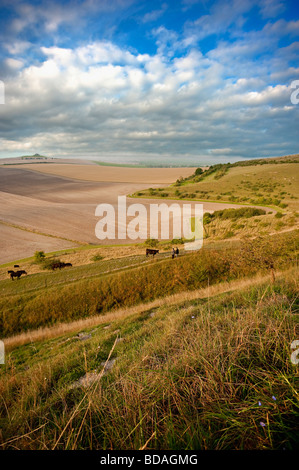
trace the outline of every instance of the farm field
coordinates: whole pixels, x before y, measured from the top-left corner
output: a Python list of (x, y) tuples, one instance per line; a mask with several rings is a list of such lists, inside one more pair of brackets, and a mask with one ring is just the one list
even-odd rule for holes
[[(20, 167), (14, 166), (0, 167), (0, 223), (2, 235), (0, 242), (0, 264), (32, 256), (36, 250), (53, 251), (85, 245), (111, 244), (115, 241), (106, 240), (100, 241), (95, 234), (95, 229), (98, 219), (95, 215), (95, 209), (99, 203), (108, 203), (116, 207), (118, 196), (131, 194), (147, 189), (150, 185), (154, 187), (160, 186), (161, 177), (166, 182), (182, 174), (191, 175), (194, 169), (167, 168), (151, 169), (107, 167), (94, 165), (52, 164), (25, 164)], [(204, 201), (204, 211), (210, 212), (224, 208), (222, 203)], [(100, 170), (96, 177), (103, 181), (82, 181), (86, 176), (85, 169), (90, 170), (92, 175), (95, 170)], [(149, 218), (149, 208), (152, 198), (143, 198), (142, 202), (145, 206)], [(136, 202), (140, 203), (140, 198), (129, 198), (128, 205)], [(115, 173), (115, 180), (123, 180), (123, 182), (113, 182), (108, 179)], [(60, 167), (64, 176), (57, 176), (50, 172), (59, 172)], [(237, 208), (237, 204), (229, 203), (225, 207)], [(138, 182), (136, 175), (137, 170), (141, 181), (149, 181), (146, 183)], [(125, 243), (116, 238), (115, 244)], [(77, 179), (71, 179), (74, 173)], [(177, 201), (182, 206), (183, 201)], [(171, 205), (171, 200), (166, 202)], [(33, 171), (33, 167), (39, 169)]]
[[(24, 165), (25, 169), (19, 169), (10, 167), (0, 167), (0, 224), (2, 229), (0, 263), (4, 263), (16, 259), (32, 256), (37, 249), (52, 251), (82, 244), (100, 244), (95, 235), (95, 228), (98, 218), (95, 217), (95, 209), (97, 205), (103, 202), (116, 205), (118, 196), (127, 194), (138, 188), (148, 187), (144, 184), (101, 182), (88, 182), (59, 177), (29, 170)], [(73, 165), (69, 164), (68, 169)]]
[[(167, 168), (137, 168), (97, 165), (86, 165), (53, 163), (47, 165), (43, 164), (37, 164), (31, 163), (29, 169), (36, 171), (57, 176), (95, 182), (110, 182), (142, 184), (170, 184), (178, 178), (191, 175), (196, 169), (191, 167)], [(24, 165), (17, 165), (16, 168), (24, 168)]]
[(74, 246), (73, 242), (43, 235), (36, 233), (31, 232), (33, 231), (22, 230), (12, 225), (6, 225), (0, 222), (1, 241), (0, 242), (1, 252), (0, 257), (1, 263), (7, 263), (13, 260), (19, 260), (35, 252), (37, 247), (43, 247), (44, 251), (51, 252), (58, 249), (67, 249)]
[[(299, 436), (296, 425), (298, 418), (298, 367), (291, 359), (293, 351), (291, 345), (298, 337), (298, 217), (296, 201), (296, 168), (292, 163), (275, 165), (289, 184), (288, 191), (276, 181), (275, 191), (282, 190), (284, 198), (270, 207), (238, 202), (204, 199), (204, 247), (197, 252), (184, 252), (184, 239), (151, 240), (109, 245), (89, 236), (95, 225), (94, 208), (100, 201), (116, 205), (118, 194), (131, 195), (128, 201), (141, 203), (184, 201), (161, 195), (166, 186), (151, 183), (151, 187), (133, 182), (85, 181), (10, 166), (0, 168), (1, 184), (1, 227), (5, 250), (1, 250), (0, 283), (0, 336), (5, 348), (5, 364), (0, 367), (0, 427), (0, 446), (4, 449), (66, 449), (89, 450), (175, 449), (224, 450), (298, 449)], [(272, 178), (272, 164), (261, 167), (231, 168), (220, 177), (219, 183), (229, 185), (228, 179), (231, 174), (240, 190), (241, 178), (263, 177)], [(200, 182), (190, 182), (191, 174), (181, 181), (179, 188), (198, 187), (201, 183), (218, 185), (212, 174)], [(28, 274), (13, 282), (7, 275), (16, 262)], [(58, 261), (72, 264), (60, 270), (51, 271), (51, 264)], [(155, 256), (146, 256), (147, 246), (160, 250)], [(174, 246), (180, 247), (179, 256), (173, 259), (171, 253)], [(166, 189), (171, 191), (179, 186), (174, 183)], [(33, 255), (41, 251), (41, 259)]]

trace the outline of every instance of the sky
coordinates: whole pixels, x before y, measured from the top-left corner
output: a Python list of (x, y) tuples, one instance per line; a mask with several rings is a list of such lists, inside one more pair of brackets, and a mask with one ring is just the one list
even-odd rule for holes
[(0, 102), (0, 158), (40, 153), (52, 157), (73, 157), (110, 162), (179, 165), (198, 165), (232, 162), (245, 159), (279, 156), (299, 153), (299, 0), (66, 0), (62, 1), (50, 0), (0, 0)]

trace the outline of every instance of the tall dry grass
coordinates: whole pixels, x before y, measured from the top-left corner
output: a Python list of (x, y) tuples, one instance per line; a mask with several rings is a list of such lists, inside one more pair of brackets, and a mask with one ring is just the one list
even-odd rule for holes
[(39, 291), (34, 291), (1, 299), (0, 333), (3, 338), (25, 331), (56, 324), (75, 321), (83, 318), (105, 314), (110, 311), (129, 307), (188, 290), (194, 290), (221, 282), (229, 281), (255, 275), (260, 272), (271, 272), (293, 263), (298, 249), (298, 234), (288, 234), (282, 239), (276, 238), (272, 240), (256, 240), (242, 244), (238, 248), (220, 251), (212, 250), (204, 250), (172, 260), (170, 259), (98, 279), (84, 279), (73, 284), (61, 285)]
[[(63, 323), (47, 327), (41, 327), (37, 329), (28, 331), (8, 337), (3, 340), (6, 351), (10, 351), (16, 348), (26, 344), (38, 341), (44, 341), (68, 334), (75, 333), (87, 328), (91, 328), (117, 320), (121, 320), (144, 311), (166, 306), (176, 305), (188, 301), (199, 299), (204, 299), (228, 292), (242, 289), (248, 287), (253, 287), (261, 282), (267, 281), (271, 281), (271, 276), (258, 274), (252, 278), (226, 282), (191, 291), (185, 291), (148, 302), (139, 304), (129, 308), (121, 308), (103, 315), (98, 315), (71, 322)], [(280, 278), (284, 276), (284, 272), (278, 272), (276, 277)]]
[[(261, 449), (296, 448), (298, 441), (297, 421), (299, 416), (298, 396), (295, 379), (299, 372), (290, 361), (290, 344), (298, 335), (298, 290), (297, 271), (286, 272), (273, 283), (264, 280), (246, 285), (241, 289), (205, 299), (195, 298), (181, 299), (181, 303), (157, 305), (153, 316), (149, 315), (148, 304), (145, 311), (115, 319), (109, 331), (100, 327), (88, 343), (72, 342), (67, 349), (62, 349), (62, 342), (51, 341), (42, 345), (32, 344), (37, 348), (27, 357), (33, 362), (29, 371), (18, 366), (17, 360), (29, 353), (30, 346), (13, 352), (5, 379), (1, 383), (2, 408), (1, 417), (5, 424), (2, 448), (29, 449)], [(86, 389), (75, 389), (70, 386), (79, 377), (96, 369), (100, 377)], [(116, 358), (114, 368), (106, 375), (100, 361)], [(115, 341), (120, 334), (123, 342)]]

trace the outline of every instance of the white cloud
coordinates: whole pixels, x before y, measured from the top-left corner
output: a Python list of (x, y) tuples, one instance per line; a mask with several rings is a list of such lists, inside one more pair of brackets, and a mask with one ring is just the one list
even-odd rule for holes
[(168, 8), (168, 5), (165, 3), (164, 2), (161, 6), (161, 8), (156, 10), (153, 10), (145, 14), (142, 19), (142, 22), (145, 23), (156, 21), (158, 19), (165, 13)]
[(29, 41), (16, 40), (11, 43), (10, 42), (6, 43), (4, 43), (4, 47), (7, 49), (10, 54), (14, 55), (23, 54), (31, 45)]
[(263, 17), (264, 18), (271, 18), (275, 17), (285, 9), (285, 5), (284, 1), (278, 0), (261, 0), (260, 3), (260, 10)]
[[(53, 155), (118, 156), (159, 154), (161, 158), (210, 159), (226, 161), (230, 159), (288, 153), (294, 153), (296, 125), (299, 108), (290, 104), (290, 80), (298, 78), (298, 68), (293, 65), (298, 55), (298, 43), (294, 42), (282, 48), (278, 47), (279, 39), (288, 34), (296, 34), (299, 22), (280, 20), (267, 24), (262, 30), (236, 34), (233, 41), (218, 41), (212, 50), (203, 55), (196, 43), (200, 38), (228, 28), (250, 9), (250, 1), (234, 2), (237, 12), (228, 7), (229, 2), (223, 2), (223, 9), (218, 12), (216, 3), (210, 14), (197, 20), (185, 30), (185, 37), (162, 26), (153, 31), (158, 51), (152, 54), (140, 54), (107, 40), (87, 42), (76, 47), (43, 46), (37, 51), (43, 62), (23, 60), (17, 55), (28, 48), (28, 43), (13, 42), (9, 52), (14, 56), (7, 59), (5, 64), (11, 74), (6, 86), (6, 105), (0, 109), (0, 120), (3, 154), (25, 150)], [(58, 25), (53, 11), (52, 24), (47, 15), (49, 28), (54, 30)], [(184, 49), (188, 42), (192, 47)]]
[(6, 66), (10, 69), (16, 70), (22, 68), (23, 64), (24, 65), (23, 61), (12, 58), (8, 58), (4, 60), (6, 61), (5, 62)]

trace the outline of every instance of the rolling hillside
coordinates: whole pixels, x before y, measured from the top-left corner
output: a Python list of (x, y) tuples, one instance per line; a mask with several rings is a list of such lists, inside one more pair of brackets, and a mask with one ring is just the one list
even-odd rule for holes
[[(18, 260), (29, 274), (11, 282), (7, 273), (14, 262), (0, 268), (0, 335), (5, 347), (5, 364), (0, 365), (0, 445), (2, 449), (61, 450), (67, 449), (88, 450), (231, 450), (298, 449), (298, 352), (293, 345), (299, 338), (298, 267), (299, 237), (296, 198), (294, 162), (262, 165), (232, 166), (217, 180), (213, 174), (207, 175), (200, 181), (186, 180), (170, 187), (169, 191), (209, 187), (220, 193), (235, 179), (236, 186), (235, 197), (242, 197), (254, 189), (241, 181), (260, 181), (266, 170), (270, 172), (264, 184), (274, 185), (274, 196), (285, 186), (285, 194), (280, 194), (286, 207), (279, 202), (270, 213), (245, 205), (237, 209), (224, 209), (204, 216), (205, 239), (203, 248), (195, 253), (184, 252), (182, 239), (159, 243), (160, 253), (153, 258), (145, 257), (145, 245), (104, 247), (85, 246), (46, 255), (46, 262), (60, 259), (74, 265), (59, 271), (48, 271), (34, 259)], [(171, 259), (171, 248), (175, 245), (180, 247), (179, 258)], [(275, 186), (269, 175), (275, 175), (274, 165), (280, 176)]]
[(199, 168), (192, 176), (178, 179), (175, 183), (165, 188), (159, 188), (140, 191), (134, 194), (134, 197), (157, 197), (192, 200), (214, 201), (228, 203), (246, 204), (264, 206), (272, 206), (278, 209), (296, 210), (298, 206), (299, 190), (298, 171), (299, 155), (295, 156), (239, 162), (234, 164), (221, 164), (212, 166), (204, 170)]
[(154, 303), (117, 311), (113, 314), (70, 324), (66, 331), (61, 324), (45, 333), (22, 345), (11, 342), (7, 355), (5, 369), (1, 367), (1, 448), (7, 449), (200, 449), (296, 449), (298, 444), (298, 401), (296, 378), (297, 367), (292, 364), (290, 344), (298, 334), (298, 270), (291, 269), (278, 276), (271, 288), (269, 276), (259, 276), (246, 282), (242, 281), (194, 292), (194, 297), (183, 294)]

